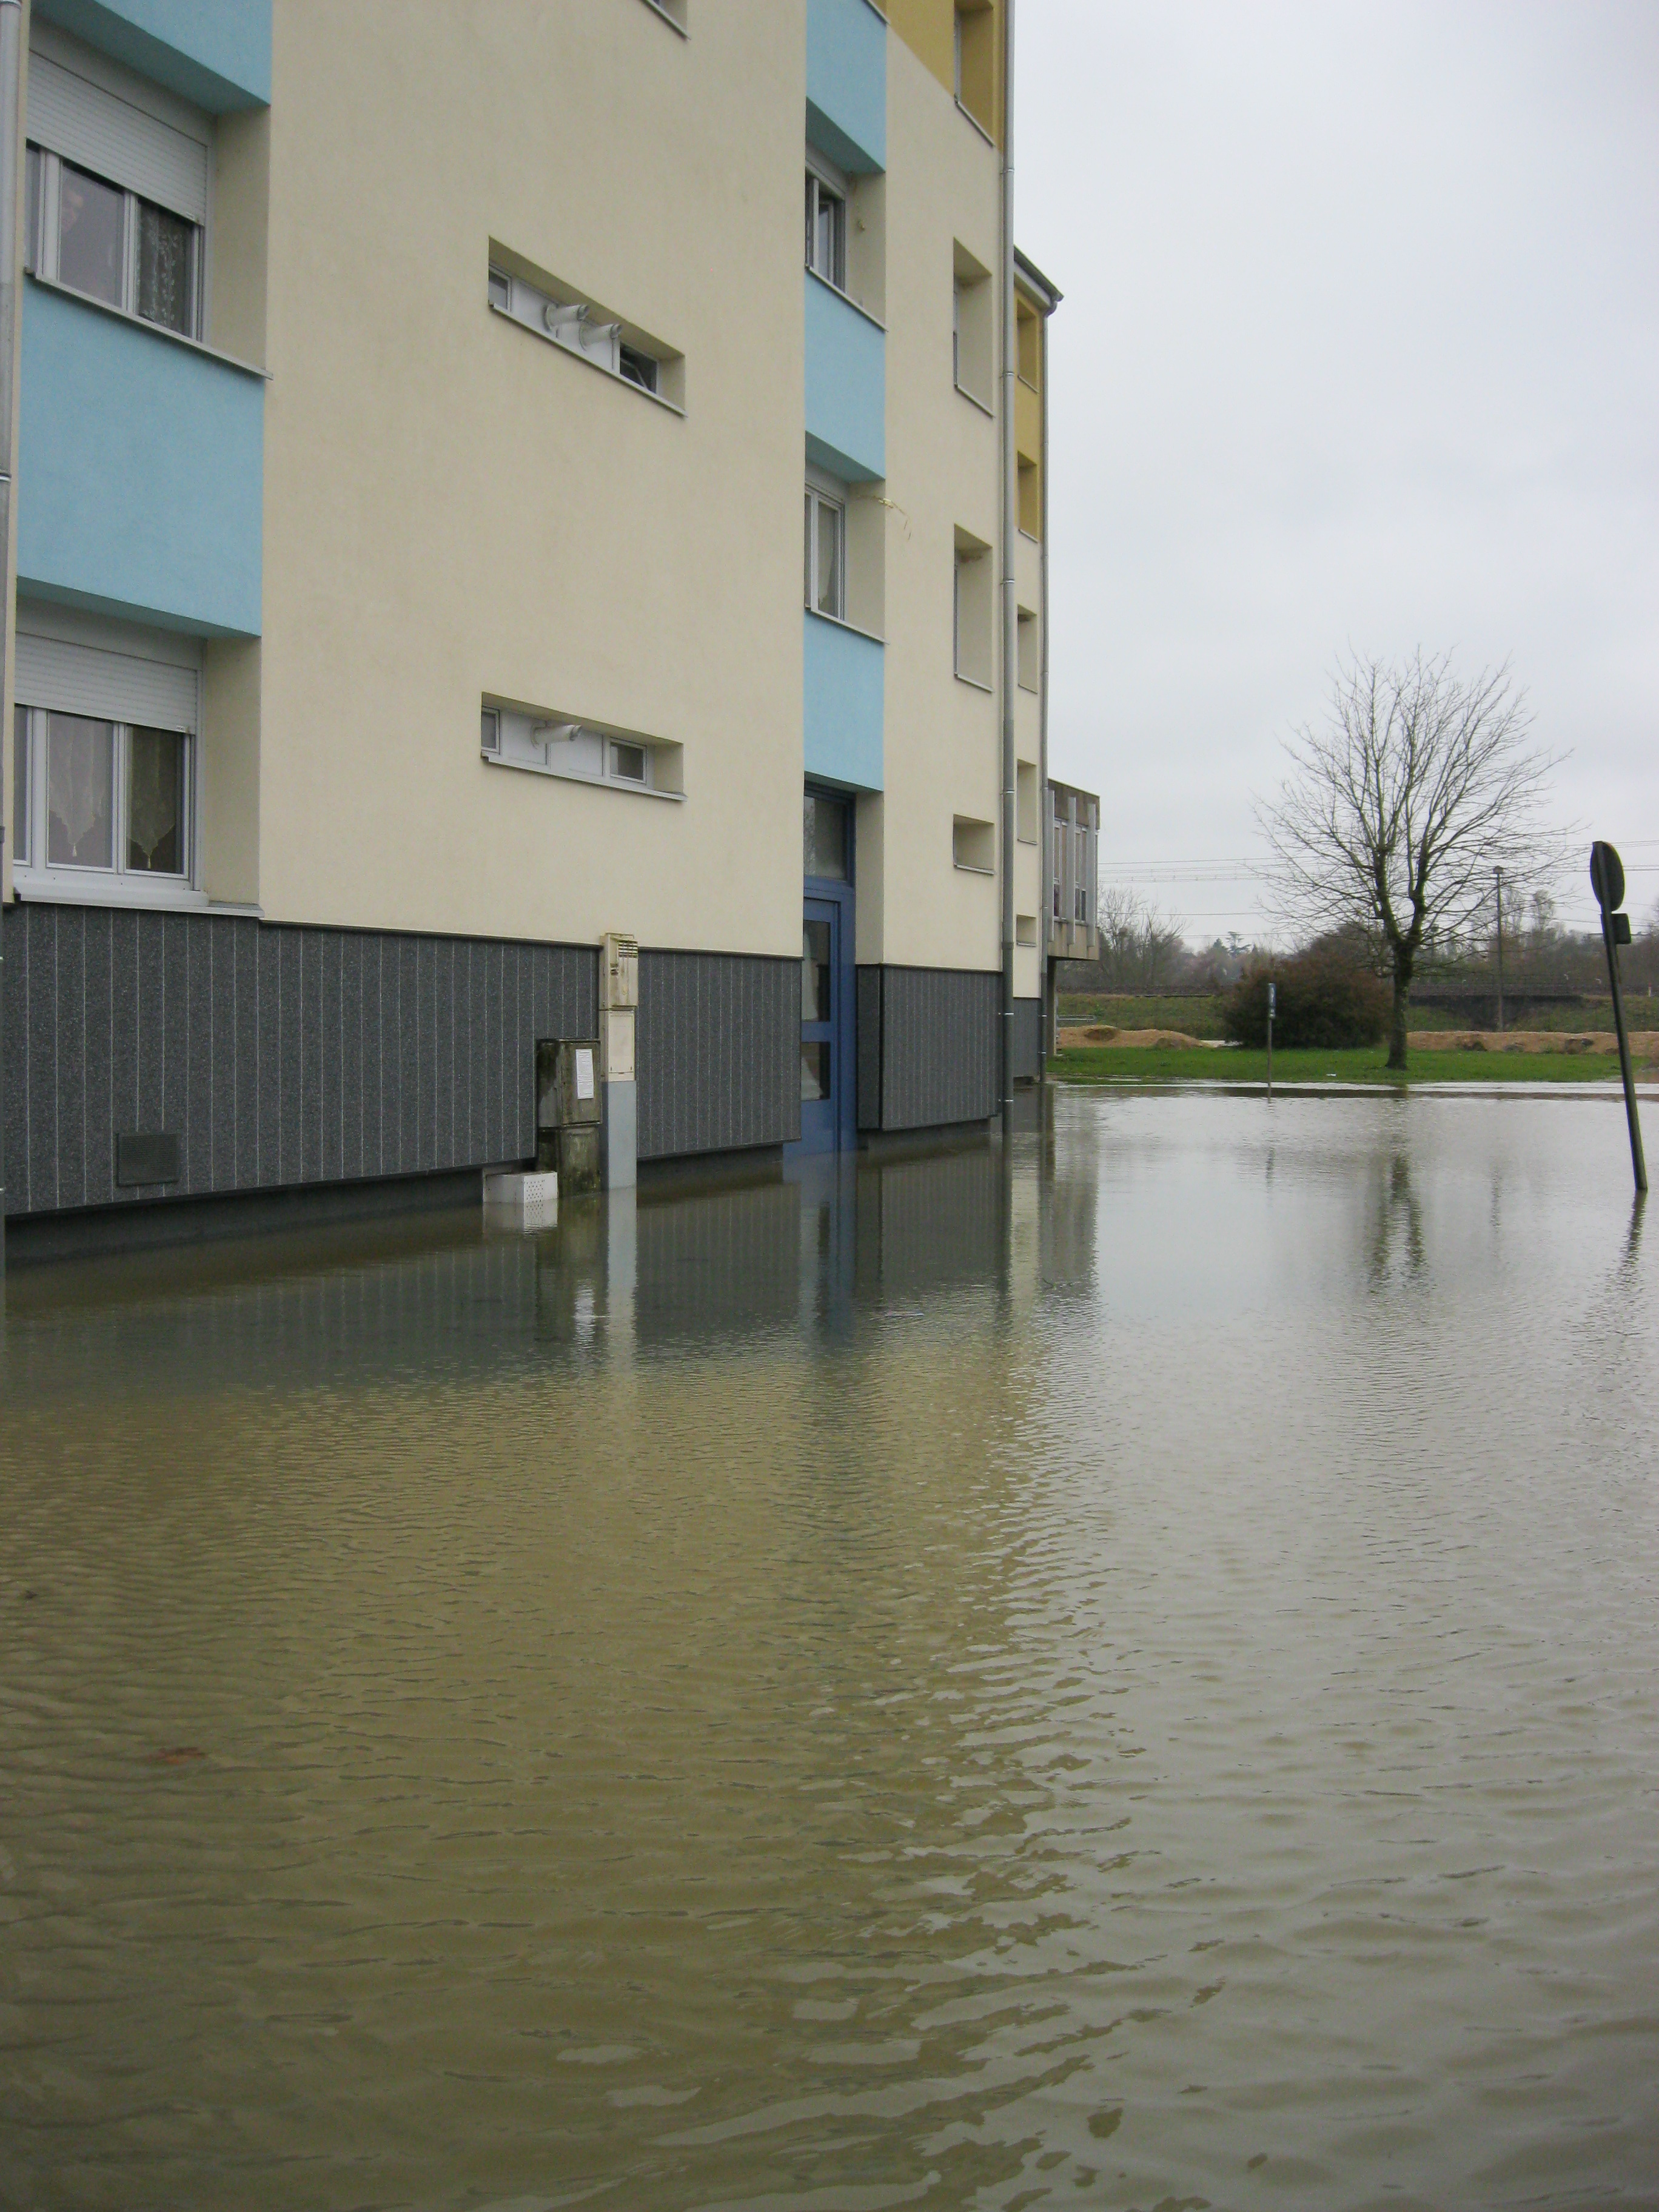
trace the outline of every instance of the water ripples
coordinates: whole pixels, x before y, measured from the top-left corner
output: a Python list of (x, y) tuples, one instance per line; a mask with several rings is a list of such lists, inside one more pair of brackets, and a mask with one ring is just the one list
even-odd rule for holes
[(0, 2201), (27, 2207), (738, 2207), (1547, 2205), (1656, 2203), (1659, 2130), (1655, 1277), (1620, 1183), (1621, 1127), (1602, 1102), (1060, 1098), (1048, 1125), (1008, 1146), (578, 1212), (543, 1239), (485, 1239), (471, 1220), (14, 1279), (7, 1329), (0, 1588)]

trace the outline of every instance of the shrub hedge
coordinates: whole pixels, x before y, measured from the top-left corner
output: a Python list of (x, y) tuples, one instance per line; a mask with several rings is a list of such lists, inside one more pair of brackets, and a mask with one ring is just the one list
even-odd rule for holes
[(1378, 977), (1339, 951), (1318, 947), (1283, 962), (1269, 963), (1248, 971), (1231, 991), (1223, 1008), (1226, 1035), (1238, 1042), (1260, 1048), (1266, 1045), (1268, 981), (1278, 985), (1273, 1042), (1285, 1048), (1341, 1048), (1376, 1043), (1387, 1034), (1391, 1013), (1391, 994)]

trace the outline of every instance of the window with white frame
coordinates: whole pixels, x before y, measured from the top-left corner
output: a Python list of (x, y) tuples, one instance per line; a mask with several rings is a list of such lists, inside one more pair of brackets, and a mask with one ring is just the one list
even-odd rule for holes
[(53, 890), (146, 899), (177, 896), (193, 879), (198, 672), (191, 667), (20, 631), (17, 639), (13, 793), (14, 880), (23, 894)]
[(805, 604), (813, 612), (840, 621), (846, 620), (846, 507), (843, 500), (810, 483), (805, 492)]
[(34, 275), (191, 340), (202, 337), (210, 137), (206, 118), (101, 57), (88, 56), (44, 24), (35, 33), (30, 56), (24, 245), (25, 268)]
[(835, 288), (844, 292), (847, 287), (848, 179), (820, 155), (811, 152), (805, 172), (805, 265)]

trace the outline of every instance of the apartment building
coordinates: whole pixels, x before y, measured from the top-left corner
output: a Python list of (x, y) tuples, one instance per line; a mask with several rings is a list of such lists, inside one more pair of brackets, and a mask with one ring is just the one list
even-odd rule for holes
[[(534, 1155), (538, 1040), (600, 1037), (611, 1177), (676, 1157), (838, 1147), (983, 1121), (1039, 1062), (1044, 949), (1045, 380), (1053, 286), (1020, 258), (1006, 350), (1001, 0), (35, 0), (24, 15), (14, 592), (6, 648), (3, 1104), (8, 1217), (496, 1167)], [(636, 1005), (601, 1010), (604, 940), (638, 944)], [(1015, 529), (1002, 520), (1011, 394)]]

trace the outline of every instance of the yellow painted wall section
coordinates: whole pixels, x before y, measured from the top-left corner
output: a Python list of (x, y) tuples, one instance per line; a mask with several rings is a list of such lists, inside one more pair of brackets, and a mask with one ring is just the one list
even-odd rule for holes
[[(1002, 0), (969, 0), (963, 12), (971, 19), (966, 26), (963, 94), (964, 104), (999, 144), (1002, 135)], [(956, 21), (958, 0), (888, 0), (886, 10), (891, 28), (948, 94), (956, 94)]]
[[(580, 942), (617, 927), (653, 945), (797, 955), (800, 940), (802, 315), (799, 243), (805, 0), (721, 0), (682, 39), (648, 7), (437, 0), (276, 0), (271, 120), (259, 890), (270, 917)], [(492, 237), (684, 353), (684, 418), (488, 308), (487, 244)], [(682, 744), (684, 804), (489, 766), (478, 754), (479, 701), (488, 694)]]
[(1046, 535), (1046, 488), (1043, 479), (1043, 435), (1046, 383), (1046, 320), (1021, 294), (1017, 294), (1019, 343), (1015, 399), (1016, 448), (1021, 466), (1021, 528), (1034, 537)]
[(947, 92), (954, 94), (955, 80), (954, 43), (954, 0), (888, 0), (886, 10), (890, 27)]

